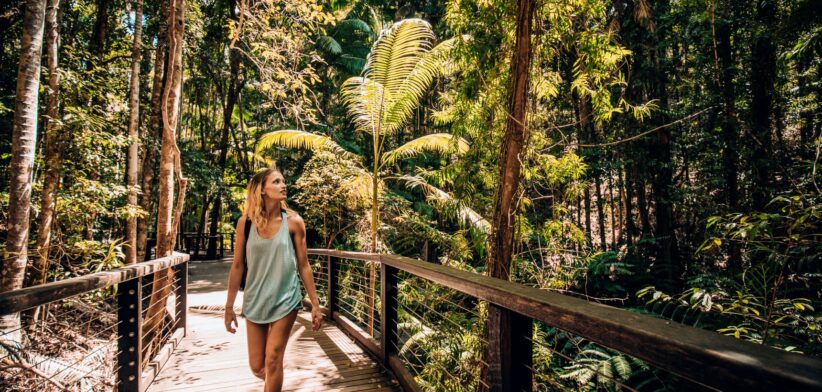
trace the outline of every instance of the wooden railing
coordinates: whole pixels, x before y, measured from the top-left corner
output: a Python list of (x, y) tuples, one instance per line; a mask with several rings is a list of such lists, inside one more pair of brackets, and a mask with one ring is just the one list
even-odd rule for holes
[[(189, 254), (176, 253), (171, 256), (112, 270), (7, 292), (0, 294), (0, 315), (10, 315), (22, 312), (22, 327), (18, 330), (0, 334), (0, 362), (0, 390), (5, 390), (2, 383), (16, 383), (9, 386), (9, 390), (50, 390), (54, 387), (67, 390), (81, 389), (80, 382), (98, 388), (102, 385), (122, 391), (144, 391), (153, 380), (186, 331), (186, 307), (187, 277)], [(86, 369), (77, 376), (66, 377), (69, 372), (77, 373), (79, 368)], [(34, 321), (33, 310), (38, 308), (39, 321)], [(11, 340), (12, 334), (20, 337)], [(99, 360), (88, 360), (96, 356)]]
[[(205, 234), (201, 234), (197, 232), (182, 232), (177, 234), (175, 245), (175, 250), (181, 252), (190, 254), (193, 259), (203, 259), (210, 260), (220, 258), (224, 258), (227, 251), (231, 252), (234, 246), (235, 232), (219, 232), (215, 235)], [(152, 251), (155, 247), (155, 234), (150, 232), (148, 236), (146, 258), (150, 257)], [(212, 243), (214, 248), (209, 249)], [(214, 251), (209, 254), (209, 250)]]
[[(745, 342), (716, 333), (502, 280), (423, 261), (397, 256), (319, 249), (309, 249), (309, 256), (312, 261), (324, 311), (363, 346), (393, 371), (405, 389), (470, 390), (479, 389), (482, 377), (476, 367), (429, 369), (436, 362), (431, 355), (443, 355), (443, 349), (422, 359), (409, 356), (409, 342), (430, 335), (449, 333), (457, 336), (449, 340), (449, 345), (462, 345), (459, 351), (476, 353), (489, 345), (496, 345), (501, 353), (498, 358), (463, 358), (459, 361), (486, 365), (489, 373), (487, 389), (495, 391), (554, 390), (554, 387), (537, 387), (557, 381), (536, 368), (535, 357), (547, 350), (563, 355), (535, 335), (544, 335), (544, 331), (562, 331), (563, 336), (574, 336), (603, 346), (639, 360), (680, 381), (676, 389), (702, 389), (762, 391), (822, 390), (822, 360)], [(437, 313), (435, 296), (470, 318), (470, 331)], [(484, 332), (484, 313), (493, 306), (501, 321), (499, 331)], [(369, 284), (369, 263), (378, 263), (378, 278), (375, 286)], [(399, 302), (420, 290), (424, 285), (430, 291), (415, 299), (414, 304)], [(432, 374), (447, 381), (434, 385), (419, 385)], [(409, 327), (407, 320), (437, 320), (419, 328)], [(380, 297), (371, 299), (368, 292), (374, 289)], [(376, 307), (374, 321), (369, 315), (372, 304)], [(481, 344), (472, 346), (472, 339), (480, 340)], [(416, 334), (412, 338), (400, 329)]]

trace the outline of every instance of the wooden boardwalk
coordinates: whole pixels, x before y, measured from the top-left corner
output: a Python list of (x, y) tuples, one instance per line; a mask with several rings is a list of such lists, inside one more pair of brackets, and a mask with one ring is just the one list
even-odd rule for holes
[[(240, 318), (240, 328), (234, 336), (223, 329), (222, 311), (206, 312), (195, 310), (198, 305), (215, 305), (225, 301), (225, 292), (218, 279), (208, 279), (208, 271), (198, 277), (198, 266), (192, 265), (190, 276), (191, 290), (189, 296), (190, 309), (188, 313), (188, 333), (149, 388), (148, 392), (173, 391), (262, 391), (264, 383), (251, 374), (248, 365), (244, 319)], [(310, 313), (301, 311), (292, 331), (285, 357), (285, 372), (283, 391), (401, 391), (399, 385), (387, 371), (331, 322), (326, 321), (320, 331), (311, 332)], [(241, 296), (236, 303), (241, 303)]]

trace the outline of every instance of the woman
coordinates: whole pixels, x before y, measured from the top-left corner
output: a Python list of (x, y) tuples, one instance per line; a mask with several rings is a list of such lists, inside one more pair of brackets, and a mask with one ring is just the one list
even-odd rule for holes
[[(265, 391), (280, 391), (283, 383), (283, 356), (302, 298), (297, 273), (302, 280), (312, 305), (312, 326), (315, 331), (320, 328), (322, 320), (311, 269), (307, 259), (304, 220), (292, 211), (285, 211), (286, 187), (283, 175), (276, 169), (267, 169), (256, 174), (249, 183), (244, 215), (237, 222), (234, 257), (230, 272), (224, 319), (226, 330), (235, 334), (238, 323), (233, 307), (244, 271), (244, 257), (247, 251), (246, 263), (248, 268), (243, 301), (243, 315), (246, 319), (248, 350), (250, 367), (255, 376), (265, 381)], [(250, 219), (251, 225), (247, 242), (245, 238), (245, 221)]]

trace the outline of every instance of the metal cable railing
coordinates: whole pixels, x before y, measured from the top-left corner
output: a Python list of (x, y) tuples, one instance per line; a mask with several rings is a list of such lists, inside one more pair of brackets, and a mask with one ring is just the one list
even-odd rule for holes
[[(397, 256), (311, 248), (308, 255), (324, 259), (328, 288), (327, 312), (356, 340), (391, 369), (405, 390), (468, 391), (483, 389), (521, 391), (590, 390), (722, 390), (726, 389), (769, 390), (776, 388), (800, 390), (822, 390), (821, 362), (816, 359), (743, 342), (718, 334), (575, 298), (440, 265)], [(372, 291), (375, 317), (370, 321), (371, 297)], [(371, 275), (371, 265), (378, 272)]]
[(376, 341), (381, 340), (380, 300), (379, 296), (380, 288), (379, 268), (373, 268), (373, 279), (372, 275), (372, 262), (341, 258), (333, 261), (337, 263), (337, 279), (336, 283), (338, 287), (338, 311)]
[(0, 334), (0, 390), (41, 392), (54, 390), (109, 391), (115, 388), (122, 391), (142, 391), (148, 386), (185, 332), (185, 320), (188, 255), (178, 253), (171, 256), (114, 270), (31, 287), (0, 294), (0, 315), (20, 319), (19, 326)]

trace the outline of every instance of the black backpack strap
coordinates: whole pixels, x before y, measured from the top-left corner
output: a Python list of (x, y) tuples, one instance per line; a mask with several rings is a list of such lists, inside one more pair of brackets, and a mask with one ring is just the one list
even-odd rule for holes
[(246, 217), (244, 228), (244, 240), (242, 249), (243, 253), (243, 262), (244, 268), (242, 277), (240, 285), (240, 289), (244, 290), (246, 283), (248, 267), (246, 246), (250, 234), (251, 224), (252, 223), (250, 218)]

